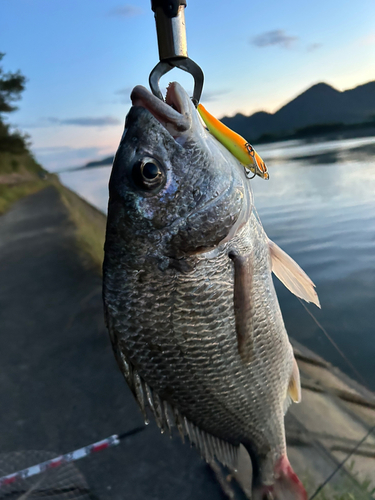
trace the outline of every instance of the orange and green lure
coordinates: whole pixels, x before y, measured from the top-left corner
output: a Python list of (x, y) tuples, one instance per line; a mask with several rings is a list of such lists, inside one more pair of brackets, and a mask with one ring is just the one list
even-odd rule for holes
[(244, 166), (246, 171), (250, 170), (254, 175), (258, 175), (264, 179), (269, 179), (269, 176), (266, 165), (260, 156), (254, 149), (243, 137), (236, 133), (210, 114), (204, 107), (202, 104), (198, 104), (197, 109), (208, 129), (216, 139), (226, 147)]

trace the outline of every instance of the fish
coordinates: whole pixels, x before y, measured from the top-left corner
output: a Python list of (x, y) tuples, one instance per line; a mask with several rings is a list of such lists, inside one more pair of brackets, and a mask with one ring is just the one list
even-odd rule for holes
[(294, 294), (319, 306), (319, 302), (313, 283), (296, 262), (267, 237), (256, 211), (251, 187), (242, 165), (203, 125), (187, 93), (176, 81), (169, 85), (164, 103), (142, 86), (136, 86), (131, 93), (132, 106), (126, 118), (124, 131), (114, 161), (109, 184), (109, 199), (103, 270), (103, 293), (105, 318), (117, 363), (135, 397), (146, 420), (152, 415), (162, 432), (176, 432), (196, 446), (204, 459), (211, 464), (215, 459), (235, 471), (239, 448), (244, 446), (252, 461), (252, 498), (256, 500), (305, 500), (308, 496), (287, 459), (284, 415), (290, 403), (301, 401), (299, 372), (283, 321), (271, 275), (272, 270)]
[(269, 175), (266, 164), (250, 143), (241, 136), (222, 123), (207, 111), (203, 105), (200, 102), (197, 106), (198, 112), (210, 132), (244, 165), (245, 169), (251, 170), (254, 174), (259, 176), (264, 179), (269, 180)]

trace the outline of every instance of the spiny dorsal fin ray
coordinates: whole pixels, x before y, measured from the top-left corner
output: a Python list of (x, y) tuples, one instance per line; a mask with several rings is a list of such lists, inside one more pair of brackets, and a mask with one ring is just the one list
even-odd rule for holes
[(285, 252), (276, 244), (272, 240), (268, 239), (270, 253), (272, 265), (272, 271), (283, 284), (294, 294), (305, 301), (314, 303), (317, 307), (321, 308), (318, 296), (316, 292), (314, 283), (312, 281), (297, 263)]

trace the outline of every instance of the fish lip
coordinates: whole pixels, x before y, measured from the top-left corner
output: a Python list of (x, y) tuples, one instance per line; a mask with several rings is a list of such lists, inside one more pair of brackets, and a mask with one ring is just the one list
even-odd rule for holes
[(140, 106), (146, 109), (170, 132), (173, 137), (178, 137), (191, 128), (192, 122), (190, 99), (185, 91), (177, 82), (173, 82), (168, 87), (165, 102), (154, 95), (144, 87), (139, 85), (134, 88), (131, 94), (132, 106)]

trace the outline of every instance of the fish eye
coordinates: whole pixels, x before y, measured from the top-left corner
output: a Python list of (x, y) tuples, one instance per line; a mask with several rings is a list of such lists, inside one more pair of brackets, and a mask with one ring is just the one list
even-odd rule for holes
[(141, 188), (141, 189), (150, 191), (155, 189), (161, 186), (165, 181), (166, 176), (164, 170), (158, 161), (150, 157), (146, 157), (139, 161), (135, 164), (132, 170), (132, 178), (137, 187)]

